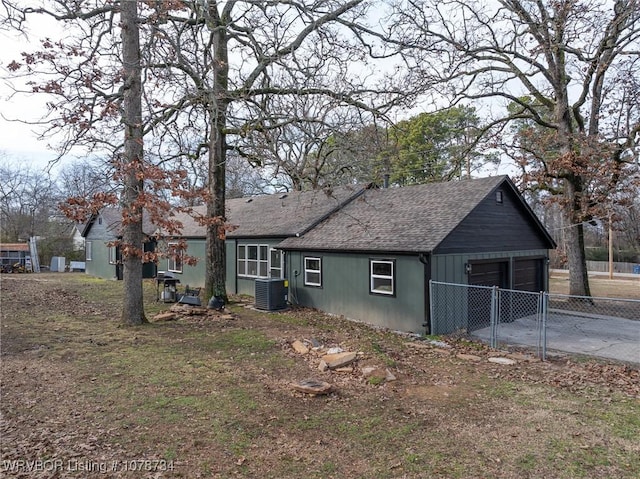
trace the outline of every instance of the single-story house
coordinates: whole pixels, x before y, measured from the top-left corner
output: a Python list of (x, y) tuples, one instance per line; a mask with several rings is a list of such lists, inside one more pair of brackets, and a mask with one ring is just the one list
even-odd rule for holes
[[(122, 213), (119, 207), (105, 207), (98, 213), (93, 215), (82, 226), (82, 235), (84, 239), (85, 257), (85, 272), (90, 275), (110, 279), (122, 279), (121, 255), (119, 246), (109, 246), (111, 242), (121, 239), (121, 229)], [(147, 238), (144, 244), (144, 252), (150, 252), (155, 251), (156, 243), (153, 237), (156, 227), (144, 216), (143, 223), (143, 231)], [(143, 270), (143, 278), (154, 278), (157, 272), (156, 263), (145, 263)]]
[[(429, 280), (461, 284), (496, 286), (537, 292), (548, 289), (548, 250), (556, 247), (554, 241), (508, 177), (498, 176), (485, 178), (393, 188), (378, 188), (371, 185), (338, 187), (330, 191), (295, 192), (227, 200), (228, 222), (235, 227), (226, 237), (227, 292), (254, 295), (257, 279), (282, 277), (287, 280), (289, 302), (387, 328), (410, 332), (429, 333)], [(202, 259), (195, 267), (174, 259), (167, 260), (166, 270), (180, 279), (182, 284), (204, 286), (205, 231), (199, 223), (186, 215), (177, 216), (184, 223), (183, 237), (189, 243), (187, 254)], [(195, 213), (204, 214), (204, 208), (198, 208)]]

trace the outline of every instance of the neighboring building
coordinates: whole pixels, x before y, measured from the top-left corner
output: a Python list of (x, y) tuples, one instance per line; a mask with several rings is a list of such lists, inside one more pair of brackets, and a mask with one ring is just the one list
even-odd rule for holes
[[(547, 251), (556, 245), (507, 176), (489, 178), (381, 189), (370, 186), (347, 186), (328, 191), (297, 192), (227, 200), (228, 222), (233, 228), (226, 236), (227, 288), (229, 293), (253, 295), (257, 278), (280, 277), (288, 279), (288, 297), (290, 302), (387, 328), (420, 333), (429, 332), (428, 280), (539, 291), (548, 289)], [(172, 273), (184, 284), (204, 286), (205, 229), (198, 222), (185, 215), (176, 215), (184, 223), (183, 236), (188, 242), (187, 254), (201, 259), (195, 267), (172, 258), (158, 268)], [(205, 214), (201, 207), (196, 213)]]
[[(92, 215), (88, 221), (83, 225), (82, 234), (85, 250), (85, 272), (90, 275), (110, 279), (122, 279), (121, 251), (119, 246), (112, 246), (108, 244), (122, 238), (120, 231), (122, 218), (120, 208), (106, 207), (97, 214)], [(144, 244), (144, 251), (155, 251), (156, 243), (152, 238), (155, 228), (152, 223), (145, 218), (143, 225), (143, 232), (148, 237)], [(152, 278), (156, 276), (157, 269), (155, 263), (146, 263), (143, 268), (143, 278)]]
[(31, 264), (31, 260), (29, 244), (25, 242), (26, 243), (8, 243), (0, 244), (0, 269), (3, 271), (9, 271), (13, 270), (15, 265), (19, 265), (19, 267), (30, 270)]

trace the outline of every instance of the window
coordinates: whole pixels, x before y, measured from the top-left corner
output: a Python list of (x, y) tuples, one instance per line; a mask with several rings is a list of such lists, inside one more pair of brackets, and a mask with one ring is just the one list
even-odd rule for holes
[(183, 268), (182, 260), (184, 251), (180, 250), (177, 250), (178, 243), (169, 243), (168, 271), (181, 273)]
[(313, 286), (320, 287), (322, 286), (321, 263), (321, 258), (315, 257), (304, 257), (304, 284), (307, 286)]
[(268, 277), (269, 259), (269, 249), (268, 245), (238, 245), (237, 250), (237, 276), (254, 277)]
[(497, 190), (496, 193), (496, 203), (499, 204), (503, 204), (503, 193), (501, 190)]
[(394, 295), (395, 293), (394, 270), (394, 261), (384, 260), (370, 260), (370, 292), (375, 294)]
[(90, 241), (86, 241), (85, 244), (85, 260), (87, 261), (91, 261), (92, 259), (92, 242)]
[(117, 262), (117, 248), (114, 246), (109, 246), (109, 252), (108, 250), (109, 256), (109, 264), (116, 264)]
[(274, 278), (283, 278), (283, 265), (284, 255), (282, 251), (275, 249), (270, 249), (269, 266), (269, 277)]

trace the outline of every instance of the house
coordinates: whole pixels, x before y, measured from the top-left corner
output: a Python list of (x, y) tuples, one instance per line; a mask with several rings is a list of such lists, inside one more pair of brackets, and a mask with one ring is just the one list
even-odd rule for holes
[[(254, 295), (257, 278), (280, 277), (288, 279), (288, 297), (290, 302), (391, 329), (420, 333), (429, 332), (429, 280), (472, 285), (495, 285), (505, 288), (539, 291), (548, 289), (548, 250), (556, 247), (553, 240), (507, 176), (393, 188), (378, 188), (371, 186), (346, 186), (327, 191), (297, 192), (228, 200), (228, 223), (237, 227), (226, 236), (227, 289), (229, 293)], [(168, 259), (167, 269), (180, 279), (183, 284), (204, 285), (205, 229), (187, 215), (177, 217), (184, 223), (183, 236), (188, 242), (188, 254), (202, 259), (197, 266), (189, 266), (176, 259)], [(202, 207), (197, 213), (204, 214)]]
[[(122, 271), (120, 247), (109, 244), (121, 238), (120, 227), (121, 229), (122, 214), (120, 209), (115, 207), (106, 207), (98, 213), (93, 215), (82, 226), (82, 235), (84, 239), (85, 255), (85, 272), (90, 275), (110, 279), (122, 279)], [(145, 216), (143, 220), (143, 231), (147, 238), (144, 244), (144, 252), (153, 252), (156, 247), (156, 242), (152, 239), (156, 228)], [(152, 278), (156, 276), (157, 269), (155, 263), (146, 263), (143, 267), (143, 278)]]

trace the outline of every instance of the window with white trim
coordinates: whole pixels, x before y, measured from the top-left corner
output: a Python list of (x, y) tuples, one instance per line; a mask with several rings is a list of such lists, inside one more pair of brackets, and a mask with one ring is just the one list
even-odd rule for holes
[(116, 264), (117, 262), (117, 248), (114, 246), (109, 246), (109, 251), (108, 249), (109, 257), (109, 264)]
[(374, 294), (393, 295), (395, 294), (395, 284), (394, 275), (395, 265), (394, 261), (388, 260), (370, 260), (370, 292)]
[(92, 259), (92, 242), (90, 241), (86, 241), (85, 244), (85, 260), (87, 261), (91, 261)]
[(238, 245), (237, 250), (237, 276), (257, 278), (265, 278), (268, 276), (269, 262), (269, 245)]
[(274, 278), (283, 278), (284, 253), (280, 250), (276, 249), (271, 249), (269, 259), (269, 277)]
[(321, 270), (322, 266), (322, 262), (321, 258), (317, 257), (304, 257), (304, 285), (309, 286), (322, 287), (322, 274)]
[(169, 253), (167, 271), (173, 272), (182, 273), (183, 269), (183, 258), (184, 250), (177, 250), (178, 243), (169, 243)]

